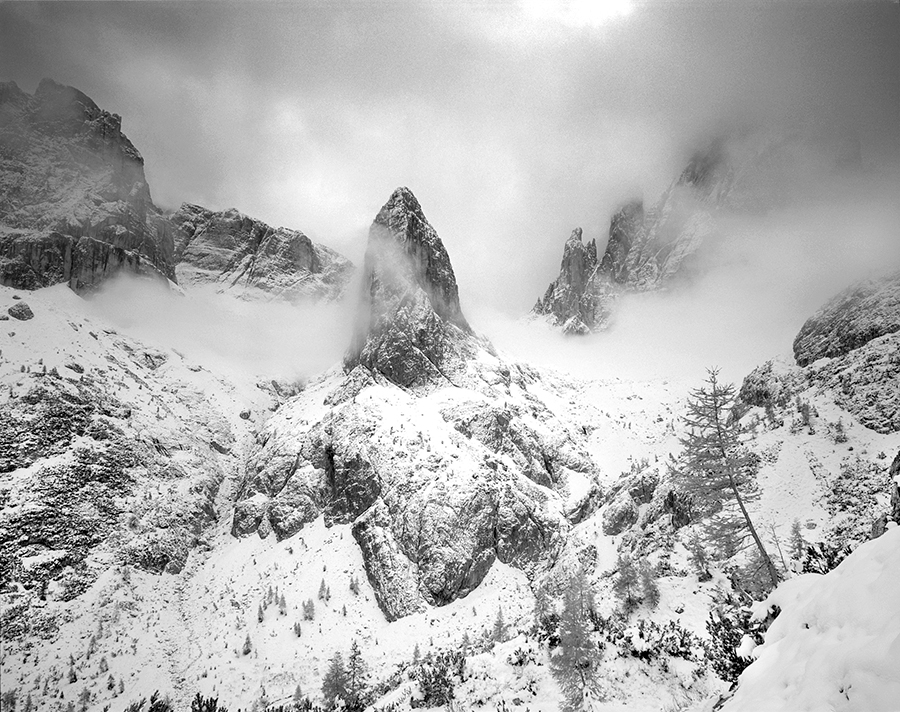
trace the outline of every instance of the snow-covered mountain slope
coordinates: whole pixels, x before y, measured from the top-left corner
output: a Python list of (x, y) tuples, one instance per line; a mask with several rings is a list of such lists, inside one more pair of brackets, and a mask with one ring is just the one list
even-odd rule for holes
[(360, 328), (341, 372), (329, 374), (279, 411), (250, 456), (235, 515), (234, 532), (289, 537), (324, 512), (328, 521), (351, 522), (371, 583), (389, 620), (422, 610), (425, 604), (444, 605), (475, 590), (496, 560), (521, 568), (532, 577), (556, 558), (571, 524), (590, 514), (599, 494), (595, 470), (587, 451), (587, 431), (561, 419), (531, 388), (541, 377), (525, 367), (503, 363), (487, 342), (473, 335), (460, 310), (455, 280), (447, 253), (411, 192), (399, 188), (378, 215), (370, 236)]
[(177, 228), (175, 239), (176, 279), (184, 288), (200, 284), (213, 284), (222, 290), (244, 299), (279, 299), (289, 301), (335, 299), (343, 296), (353, 271), (353, 265), (334, 250), (313, 242), (301, 232), (284, 228), (275, 228), (233, 210), (214, 212), (196, 205), (185, 204), (169, 218)]
[[(593, 710), (652, 710), (712, 706), (730, 685), (718, 666), (738, 644), (709, 628), (710, 615), (738, 614), (734, 599), (754, 587), (747, 554), (706, 537), (707, 565), (697, 566), (695, 541), (709, 524), (670, 477), (670, 457), (679, 455), (689, 384), (670, 381), (580, 380), (513, 362), (472, 331), (463, 313), (449, 254), (410, 191), (398, 188), (376, 218), (370, 237), (361, 310), (344, 362), (290, 390), (270, 382), (278, 374), (236, 369), (160, 340), (139, 339), (62, 285), (30, 292), (0, 291), (0, 374), (0, 563), (2, 567), (2, 689), (47, 712), (68, 706), (116, 712), (159, 689), (184, 710), (198, 691), (235, 710), (290, 703), (297, 688), (317, 704), (330, 658), (357, 640), (370, 667), (373, 709), (563, 709), (572, 691), (567, 672), (588, 668)], [(738, 410), (759, 496), (747, 503), (751, 516), (783, 573), (795, 568), (794, 544), (819, 544), (837, 562), (846, 544), (865, 554), (900, 506), (890, 498), (900, 439), (889, 405), (896, 386), (897, 334), (885, 332), (850, 350), (800, 367), (781, 357), (756, 369), (743, 382)], [(571, 663), (573, 626), (595, 656), (582, 668)], [(828, 337), (841, 343), (858, 318), (836, 319)], [(437, 669), (454, 697), (448, 700), (427, 692)], [(583, 586), (582, 612), (572, 617), (573, 585)], [(241, 302), (247, 309), (273, 306)]]

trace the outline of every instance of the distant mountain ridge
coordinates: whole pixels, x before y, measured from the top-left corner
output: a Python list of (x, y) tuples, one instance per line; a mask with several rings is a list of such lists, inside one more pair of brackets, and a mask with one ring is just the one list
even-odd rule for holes
[(104, 110), (79, 90), (43, 79), (32, 97), (12, 82), (0, 83), (0, 284), (29, 290), (66, 281), (75, 292), (90, 292), (119, 270), (192, 284), (212, 282), (244, 298), (333, 299), (342, 295), (353, 271), (352, 264), (335, 251), (311, 241), (300, 231), (272, 227), (232, 210), (216, 212), (187, 203), (170, 216), (153, 204), (141, 154), (121, 130), (121, 117)]
[(838, 165), (848, 161), (845, 143), (813, 142), (800, 132), (747, 131), (715, 138), (696, 154), (655, 204), (648, 208), (641, 199), (628, 201), (611, 216), (607, 245), (603, 255), (598, 257), (595, 239), (582, 246), (580, 228), (566, 241), (559, 275), (538, 300), (531, 313), (574, 335), (606, 330), (614, 315), (616, 302), (623, 294), (664, 289), (702, 269), (701, 255), (717, 243), (717, 215), (722, 211), (764, 211), (782, 203), (798, 175), (811, 170), (810, 164)]
[(334, 250), (313, 241), (300, 231), (281, 227), (276, 228), (233, 209), (216, 211), (185, 203), (169, 218), (177, 228), (175, 245), (176, 273), (179, 285), (214, 284), (223, 290), (244, 298), (267, 298), (294, 301), (306, 299), (336, 299), (343, 295), (353, 271), (352, 263)]

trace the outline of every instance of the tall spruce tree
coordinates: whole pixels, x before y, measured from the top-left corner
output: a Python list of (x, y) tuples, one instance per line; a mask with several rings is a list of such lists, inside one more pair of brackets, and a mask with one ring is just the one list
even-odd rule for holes
[(701, 510), (717, 514), (710, 527), (711, 535), (725, 543), (728, 548), (750, 537), (756, 547), (772, 586), (778, 585), (780, 577), (755, 528), (746, 507), (744, 492), (750, 487), (749, 459), (741, 443), (739, 422), (733, 415), (736, 398), (734, 384), (719, 384), (717, 369), (710, 369), (705, 386), (691, 392), (688, 402), (688, 415), (683, 419), (687, 429), (687, 435), (680, 440), (684, 450), (674, 469), (673, 475), (679, 489), (689, 495)]
[(334, 653), (334, 655), (330, 661), (328, 669), (323, 679), (322, 688), (323, 699), (325, 707), (329, 709), (333, 707), (338, 698), (346, 702), (348, 698), (347, 681), (347, 674), (340, 651)]

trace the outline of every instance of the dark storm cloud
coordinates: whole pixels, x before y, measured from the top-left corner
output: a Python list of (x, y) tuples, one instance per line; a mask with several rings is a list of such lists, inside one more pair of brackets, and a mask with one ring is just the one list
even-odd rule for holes
[(447, 246), (457, 272), (464, 309), (492, 308), (513, 316), (525, 312), (555, 275), (564, 241), (576, 224), (603, 243), (610, 214), (619, 202), (642, 193), (651, 203), (680, 170), (695, 147), (713, 132), (738, 123), (787, 122), (858, 134), (866, 163), (893, 163), (900, 157), (900, 25), (896, 3), (768, 4), (646, 3), (597, 24), (561, 21), (558, 12), (534, 18), (514, 3), (120, 3), (0, 4), (0, 73), (31, 92), (43, 75), (79, 87), (105, 108), (123, 115), (123, 128), (143, 153), (154, 199), (170, 208), (185, 200), (217, 208), (234, 207), (275, 224), (298, 228), (358, 259), (369, 222), (396, 185), (411, 186)]

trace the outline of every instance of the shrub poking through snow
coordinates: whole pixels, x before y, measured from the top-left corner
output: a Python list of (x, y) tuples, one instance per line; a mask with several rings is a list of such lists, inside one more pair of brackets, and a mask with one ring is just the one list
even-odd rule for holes
[(422, 700), (416, 701), (413, 706), (431, 708), (448, 704), (453, 699), (455, 680), (462, 675), (465, 658), (460, 651), (444, 651), (435, 656), (429, 652), (418, 666), (414, 669), (412, 674), (419, 684)]
[(762, 633), (765, 625), (751, 620), (751, 613), (749, 609), (740, 606), (736, 600), (729, 596), (724, 599), (714, 611), (710, 612), (706, 625), (710, 638), (706, 647), (706, 656), (715, 673), (726, 682), (734, 682), (752, 660), (740, 655), (738, 651), (745, 652), (747, 648), (744, 638), (748, 637), (757, 644), (763, 643)]

